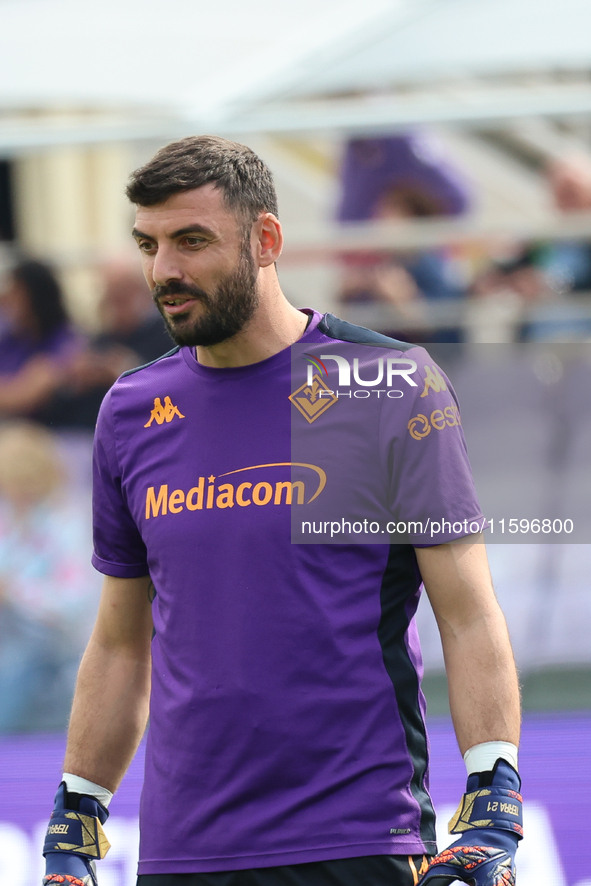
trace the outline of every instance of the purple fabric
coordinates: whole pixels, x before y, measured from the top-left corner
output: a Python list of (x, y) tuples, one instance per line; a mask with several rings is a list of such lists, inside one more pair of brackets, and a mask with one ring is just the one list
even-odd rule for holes
[[(97, 426), (95, 466), (95, 567), (106, 574), (127, 577), (150, 574), (155, 585), (152, 700), (141, 816), (140, 873), (228, 870), (381, 853), (415, 854), (434, 848), (421, 833), (421, 809), (430, 805), (424, 789), (411, 786), (421, 753), (402, 712), (402, 693), (415, 730), (422, 731), (422, 700), (417, 677), (422, 664), (412, 617), (418, 600), (419, 577), (406, 567), (393, 617), (406, 640), (404, 686), (394, 688), (378, 633), (389, 548), (384, 544), (340, 545), (290, 544), (290, 508), (279, 492), (291, 479), (292, 366), (290, 348), (252, 366), (218, 370), (199, 365), (187, 348), (120, 379), (105, 400)], [(393, 436), (409, 451), (410, 487), (405, 477), (392, 496), (417, 489), (440, 504), (445, 515), (478, 513), (472, 490), (444, 481), (442, 498), (437, 487), (438, 465), (467, 470), (462, 438), (457, 426), (433, 434), (433, 443), (409, 437), (406, 411), (393, 411), (384, 425), (384, 447)], [(302, 340), (304, 346), (327, 346), (317, 313)]]
[(337, 216), (341, 222), (366, 220), (372, 218), (379, 199), (386, 189), (394, 186), (417, 188), (433, 198), (441, 207), (441, 215), (456, 215), (466, 212), (470, 204), (470, 190), (466, 179), (447, 159), (443, 159), (434, 142), (424, 133), (411, 133), (406, 135), (351, 140), (347, 144), (341, 172), (342, 194)]
[(41, 355), (57, 358), (66, 358), (70, 356), (82, 340), (80, 334), (68, 326), (61, 326), (50, 336), (44, 341), (33, 343), (25, 339), (17, 337), (7, 330), (0, 339), (0, 374), (11, 375), (16, 373), (33, 357)]

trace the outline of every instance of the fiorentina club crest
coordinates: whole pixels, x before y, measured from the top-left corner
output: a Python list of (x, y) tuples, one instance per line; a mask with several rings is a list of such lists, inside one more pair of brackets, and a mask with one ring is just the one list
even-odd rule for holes
[(314, 374), (311, 381), (303, 384), (288, 397), (293, 404), (309, 423), (313, 422), (326, 412), (333, 404), (337, 402), (337, 398), (318, 374)]

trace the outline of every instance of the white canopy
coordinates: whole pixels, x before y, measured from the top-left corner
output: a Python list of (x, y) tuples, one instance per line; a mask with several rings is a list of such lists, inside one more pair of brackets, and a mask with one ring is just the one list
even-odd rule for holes
[(450, 78), (564, 71), (589, 68), (591, 64), (591, 4), (586, 0), (410, 0), (374, 18), (348, 42), (333, 43), (329, 54), (319, 53), (304, 66), (300, 64), (283, 84), (284, 94), (291, 97), (375, 90), (398, 84), (433, 81)]
[[(591, 66), (591, 4), (586, 0), (363, 0), (281, 0), (277, 2), (222, 0), (210, 5), (196, 0), (104, 0), (99, 4), (86, 4), (76, 0), (0, 0), (0, 122), (0, 145), (5, 151), (42, 143), (149, 137), (173, 137), (197, 131), (237, 132), (334, 129), (367, 131), (424, 122), (496, 120), (535, 114), (590, 114), (591, 90), (587, 73)], [(38, 113), (51, 110), (51, 121)]]
[(216, 113), (224, 103), (255, 88), (260, 90), (272, 85), (279, 72), (305, 56), (347, 36), (378, 14), (403, 4), (385, 0), (302, 0), (280, 0), (271, 4), (260, 0), (219, 0), (213, 3), (196, 0), (105, 0), (90, 4), (77, 0), (0, 0), (0, 108), (74, 107), (125, 107), (199, 116)]

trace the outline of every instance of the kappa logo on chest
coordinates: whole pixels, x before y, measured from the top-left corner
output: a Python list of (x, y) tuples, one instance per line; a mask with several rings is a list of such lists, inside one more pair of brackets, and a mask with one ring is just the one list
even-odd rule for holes
[(150, 427), (154, 421), (159, 425), (165, 423), (169, 423), (176, 417), (183, 420), (185, 417), (180, 411), (178, 407), (172, 403), (170, 396), (165, 396), (163, 405), (160, 397), (155, 397), (153, 407), (151, 411), (149, 421), (143, 426), (146, 428)]

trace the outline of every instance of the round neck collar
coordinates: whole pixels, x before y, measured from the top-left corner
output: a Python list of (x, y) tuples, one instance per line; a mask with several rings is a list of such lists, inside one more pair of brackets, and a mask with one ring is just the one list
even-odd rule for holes
[[(212, 367), (201, 364), (197, 361), (194, 347), (181, 347), (181, 353), (185, 362), (189, 369), (205, 378), (220, 380), (231, 380), (261, 374), (275, 369), (291, 358), (291, 345), (268, 357), (255, 363), (232, 367)], [(309, 315), (308, 322), (303, 334), (294, 344), (306, 342), (312, 336), (323, 315), (311, 308), (303, 308), (300, 312)]]

